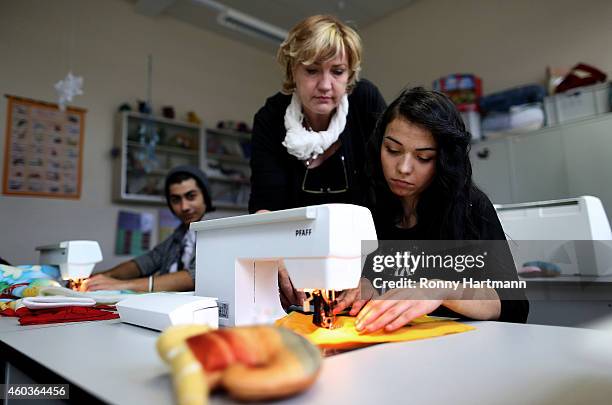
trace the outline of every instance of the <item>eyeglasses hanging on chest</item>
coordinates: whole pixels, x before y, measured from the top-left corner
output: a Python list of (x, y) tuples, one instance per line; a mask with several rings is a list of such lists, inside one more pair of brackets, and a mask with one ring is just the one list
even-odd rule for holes
[(317, 194), (336, 194), (348, 191), (348, 179), (344, 154), (340, 153), (335, 153), (318, 166), (314, 168), (310, 168), (309, 162), (306, 162), (306, 167), (302, 184), (302, 191), (306, 193)]

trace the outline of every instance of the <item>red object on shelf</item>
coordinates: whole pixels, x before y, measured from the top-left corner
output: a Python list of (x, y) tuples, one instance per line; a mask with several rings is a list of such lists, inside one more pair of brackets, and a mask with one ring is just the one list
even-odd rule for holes
[(479, 111), (478, 102), (482, 94), (482, 82), (480, 78), (472, 74), (452, 74), (433, 81), (433, 89), (449, 96), (461, 112), (475, 111)]
[(561, 83), (555, 88), (555, 93), (561, 93), (574, 88), (586, 86), (606, 81), (607, 77), (605, 73), (594, 67), (583, 63), (580, 63), (575, 66), (572, 69), (563, 79)]
[(474, 111), (478, 112), (479, 111), (479, 107), (477, 103), (466, 103), (462, 104), (456, 104), (457, 109), (461, 112), (470, 112)]

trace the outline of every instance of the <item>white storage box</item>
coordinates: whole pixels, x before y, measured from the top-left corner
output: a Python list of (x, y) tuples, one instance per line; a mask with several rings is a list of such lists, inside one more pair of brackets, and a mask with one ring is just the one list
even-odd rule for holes
[(610, 82), (576, 88), (551, 96), (545, 97), (544, 104), (546, 114), (547, 126), (551, 126), (564, 123), (572, 120), (584, 118), (605, 113), (610, 111), (610, 101), (609, 97), (610, 89)]
[(479, 111), (467, 111), (460, 113), (465, 125), (467, 130), (471, 133), (472, 137), (471, 142), (474, 143), (482, 140), (481, 125), (481, 119)]
[(212, 328), (218, 328), (218, 307), (216, 298), (196, 296), (187, 293), (162, 293), (137, 294), (121, 301), (116, 304), (121, 321), (139, 326), (162, 331), (168, 327), (174, 325), (197, 324), (207, 325)]

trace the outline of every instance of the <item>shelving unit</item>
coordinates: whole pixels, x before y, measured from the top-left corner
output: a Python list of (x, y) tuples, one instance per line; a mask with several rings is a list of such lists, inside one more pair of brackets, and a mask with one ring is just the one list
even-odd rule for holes
[(207, 158), (210, 160), (217, 161), (226, 162), (244, 165), (249, 165), (249, 161), (244, 158), (236, 156), (227, 155), (215, 154), (209, 154), (211, 153), (207, 154)]
[(247, 211), (250, 192), (250, 133), (239, 132), (225, 129), (204, 129), (199, 125), (132, 112), (123, 112), (118, 115), (118, 122), (114, 145), (120, 151), (114, 165), (114, 200), (121, 202), (165, 203), (163, 186), (166, 175), (171, 168), (183, 164), (189, 164), (203, 168), (209, 176), (213, 204), (220, 209)]
[[(155, 147), (157, 151), (166, 153), (175, 154), (182, 154), (192, 156), (199, 156), (199, 151), (193, 150), (186, 150), (182, 148), (175, 147), (161, 146), (159, 145)], [(128, 141), (127, 145), (131, 148), (145, 148), (145, 146), (140, 144), (136, 142), (130, 142)]]
[(245, 179), (226, 177), (212, 176), (208, 176), (208, 179), (211, 181), (225, 182), (229, 183), (250, 184), (250, 181)]
[(214, 205), (219, 209), (238, 210), (246, 211), (248, 207), (248, 200), (250, 193), (250, 146), (251, 134), (226, 129), (208, 128), (206, 132), (205, 170), (208, 174), (211, 185), (211, 192)]
[(119, 152), (114, 164), (114, 201), (125, 202), (158, 203), (165, 204), (165, 199), (163, 187), (166, 175), (171, 168), (183, 164), (189, 164), (200, 167), (202, 162), (204, 153), (203, 130), (200, 125), (133, 112), (123, 112), (118, 115), (117, 129), (115, 135), (115, 145)]

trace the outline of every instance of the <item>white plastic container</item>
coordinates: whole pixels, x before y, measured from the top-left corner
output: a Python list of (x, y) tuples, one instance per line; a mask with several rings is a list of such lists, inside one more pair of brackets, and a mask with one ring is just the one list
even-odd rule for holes
[(552, 126), (574, 120), (593, 116), (605, 113), (610, 111), (610, 82), (576, 88), (551, 96), (545, 97), (544, 104), (546, 114), (547, 126)]
[(510, 109), (510, 127), (509, 132), (519, 133), (533, 131), (537, 130), (543, 127), (545, 121), (544, 112), (541, 103), (533, 103), (524, 105), (512, 106)]
[(479, 111), (467, 111), (460, 113), (465, 125), (467, 130), (471, 133), (472, 137), (471, 142), (474, 143), (482, 140), (481, 125), (481, 119)]
[(218, 328), (218, 307), (216, 298), (196, 296), (186, 293), (151, 293), (135, 295), (118, 302), (116, 306), (122, 322), (162, 331), (173, 325), (196, 324), (207, 325), (212, 328)]

